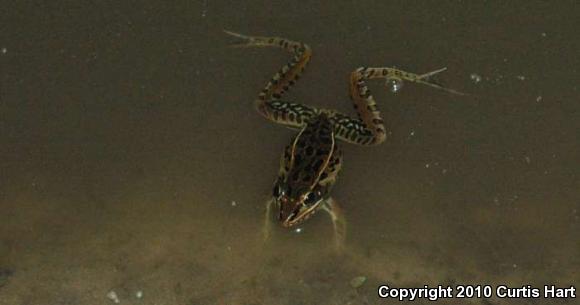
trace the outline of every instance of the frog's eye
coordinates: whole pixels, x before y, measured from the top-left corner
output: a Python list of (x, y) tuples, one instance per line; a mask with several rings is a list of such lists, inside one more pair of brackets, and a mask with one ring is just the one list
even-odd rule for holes
[(304, 200), (304, 203), (309, 206), (310, 206), (316, 203), (318, 198), (314, 192), (311, 192), (307, 194)]

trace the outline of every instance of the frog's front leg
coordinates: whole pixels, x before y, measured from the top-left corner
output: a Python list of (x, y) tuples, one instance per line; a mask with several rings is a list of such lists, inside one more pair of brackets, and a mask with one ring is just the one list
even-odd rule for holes
[(333, 224), (335, 243), (336, 249), (339, 251), (343, 251), (346, 237), (346, 221), (342, 210), (337, 203), (333, 198), (328, 198), (322, 205), (321, 209), (329, 213)]
[(405, 81), (419, 83), (456, 94), (463, 94), (457, 91), (443, 87), (429, 80), (430, 77), (445, 70), (445, 68), (426, 73), (421, 75), (404, 71), (398, 69), (387, 67), (371, 68), (365, 67), (361, 67), (352, 72), (350, 78), (350, 95), (354, 107), (358, 115), (358, 119), (353, 119), (346, 115), (339, 113), (331, 113), (335, 128), (336, 137), (347, 142), (359, 145), (375, 145), (384, 142), (387, 136), (387, 131), (381, 114), (377, 107), (375, 100), (365, 82), (368, 79), (385, 79), (388, 84), (393, 81), (400, 84)]
[(271, 208), (274, 203), (274, 199), (270, 199), (266, 204), (266, 209), (265, 214), (264, 225), (262, 230), (263, 236), (263, 241), (265, 242), (269, 240), (271, 232)]
[(294, 54), (291, 60), (278, 71), (271, 79), (260, 93), (255, 101), (255, 107), (260, 114), (270, 120), (280, 124), (292, 127), (303, 127), (308, 119), (315, 115), (317, 111), (315, 108), (300, 104), (281, 100), (282, 95), (290, 89), (300, 77), (310, 59), (312, 53), (310, 47), (303, 43), (277, 37), (270, 37), (248, 36), (232, 32), (224, 31), (228, 34), (237, 38), (240, 41), (231, 45), (233, 47), (275, 47), (284, 49)]

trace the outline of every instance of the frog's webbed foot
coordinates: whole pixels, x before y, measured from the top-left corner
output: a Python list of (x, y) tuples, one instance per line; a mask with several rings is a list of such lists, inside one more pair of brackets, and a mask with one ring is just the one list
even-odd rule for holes
[(408, 72), (394, 68), (376, 68), (384, 70), (382, 72), (386, 81), (386, 86), (390, 87), (391, 91), (395, 92), (399, 90), (402, 85), (404, 81), (413, 82), (425, 85), (441, 90), (454, 94), (461, 95), (467, 95), (466, 93), (460, 92), (453, 89), (447, 88), (436, 82), (431, 79), (434, 75), (438, 74), (447, 70), (446, 67), (439, 69), (419, 75), (414, 73)]
[(335, 200), (329, 197), (323, 204), (322, 209), (327, 212), (328, 212), (331, 218), (333, 225), (335, 241), (335, 246), (338, 252), (342, 252), (345, 246), (346, 232), (346, 220), (342, 211)]
[(233, 48), (237, 48), (256, 47), (265, 46), (264, 41), (261, 37), (257, 37), (249, 36), (233, 32), (226, 30), (224, 30), (225, 33), (236, 38), (236, 41), (233, 41), (229, 46)]
[(278, 47), (286, 49), (290, 51), (294, 52), (304, 45), (304, 44), (297, 42), (291, 41), (287, 39), (278, 37), (271, 37), (251, 36), (238, 33), (226, 30), (223, 31), (229, 35), (234, 37), (234, 41), (229, 44), (229, 47), (236, 48), (261, 47)]
[(280, 48), (293, 54), (289, 62), (281, 67), (279, 71), (274, 75), (259, 94), (255, 102), (256, 109), (261, 115), (274, 122), (287, 126), (298, 128), (302, 128), (310, 118), (314, 115), (317, 109), (309, 106), (291, 102), (283, 101), (282, 96), (298, 81), (310, 59), (312, 53), (310, 47), (304, 43), (279, 37), (271, 37), (249, 36), (225, 30), (225, 33), (233, 37), (235, 41), (229, 45), (234, 48), (265, 47)]
[(350, 96), (358, 115), (358, 119), (353, 119), (341, 113), (334, 113), (332, 117), (335, 129), (335, 136), (339, 139), (346, 142), (359, 145), (376, 145), (385, 141), (387, 137), (388, 132), (374, 98), (364, 80), (377, 79), (383, 79), (388, 87), (394, 92), (399, 90), (405, 81), (422, 84), (454, 94), (463, 95), (467, 94), (455, 90), (444, 87), (431, 79), (433, 76), (446, 70), (446, 68), (436, 70), (422, 74), (417, 74), (389, 67), (360, 67), (351, 73), (350, 80)]

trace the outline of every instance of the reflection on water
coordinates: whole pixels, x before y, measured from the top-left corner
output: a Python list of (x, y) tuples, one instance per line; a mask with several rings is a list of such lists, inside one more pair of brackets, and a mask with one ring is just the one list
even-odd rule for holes
[[(317, 3), (301, 6), (254, 3), (238, 7), (219, 2), (181, 1), (170, 7), (160, 3), (137, 7), (116, 3), (41, 7), (13, 2), (2, 13), (7, 26), (1, 35), (0, 150), (0, 304), (112, 304), (111, 291), (124, 304), (395, 304), (399, 301), (378, 299), (375, 288), (382, 284), (403, 287), (430, 285), (483, 284), (513, 286), (553, 284), (564, 287), (579, 284), (580, 181), (578, 173), (578, 93), (576, 16), (564, 3), (546, 5), (425, 3), (418, 7), (394, 3), (334, 6)], [(423, 73), (446, 65), (449, 69), (438, 78), (448, 86), (473, 95), (460, 97), (426, 87), (407, 85), (394, 96), (378, 83), (370, 85), (393, 133), (386, 144), (370, 148), (343, 145), (345, 161), (333, 195), (344, 207), (349, 227), (346, 252), (337, 256), (332, 245), (332, 226), (327, 216), (318, 214), (303, 225), (300, 234), (276, 227), (271, 241), (263, 244), (261, 234), (264, 207), (278, 166), (278, 157), (294, 132), (271, 124), (253, 112), (252, 101), (262, 86), (287, 59), (283, 51), (226, 49), (222, 28), (258, 35), (282, 35), (308, 42), (314, 49), (314, 60), (290, 97), (295, 100), (354, 114), (346, 96), (348, 72), (361, 65), (392, 65)], [(543, 298), (532, 300), (467, 300), (475, 304), (557, 304)], [(368, 279), (355, 289), (350, 282), (359, 275)], [(451, 299), (439, 304), (457, 304)]]

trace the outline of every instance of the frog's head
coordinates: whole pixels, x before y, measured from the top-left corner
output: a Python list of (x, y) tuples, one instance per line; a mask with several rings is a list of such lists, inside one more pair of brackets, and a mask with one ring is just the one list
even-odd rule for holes
[(322, 114), (312, 120), (303, 128), (290, 145), (287, 146), (281, 159), (280, 174), (274, 185), (273, 192), (273, 198), (279, 209), (278, 219), (283, 227), (292, 227), (304, 221), (314, 214), (325, 200), (329, 198), (331, 189), (335, 182), (341, 167), (341, 153), (335, 142), (332, 126), (325, 115)]

